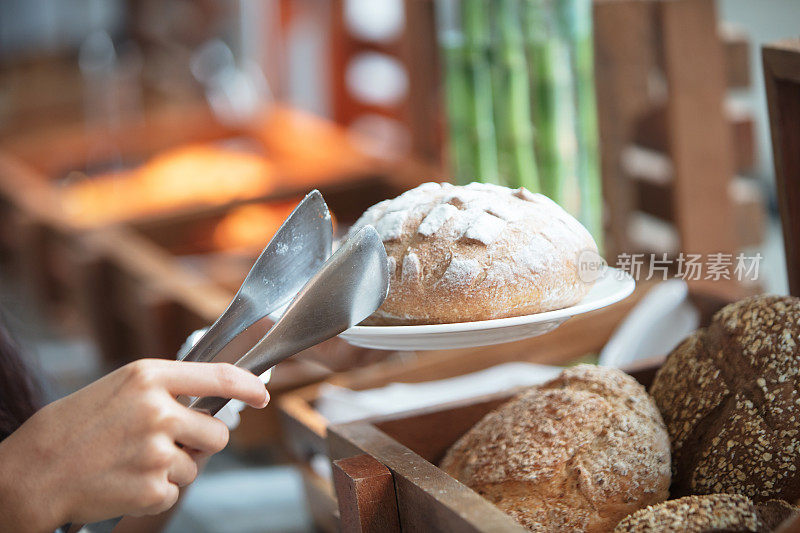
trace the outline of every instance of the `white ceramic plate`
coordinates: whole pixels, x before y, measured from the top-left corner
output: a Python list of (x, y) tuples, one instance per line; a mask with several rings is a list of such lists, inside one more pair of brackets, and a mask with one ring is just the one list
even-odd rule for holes
[[(576, 305), (562, 309), (524, 316), (481, 321), (446, 324), (399, 326), (354, 326), (339, 335), (349, 343), (360, 347), (389, 350), (426, 350), (462, 348), (506, 343), (540, 335), (551, 331), (573, 316), (599, 309), (624, 299), (633, 292), (635, 285), (633, 278), (626, 272), (609, 267), (596, 282), (586, 297)], [(280, 317), (281, 310), (274, 314)]]

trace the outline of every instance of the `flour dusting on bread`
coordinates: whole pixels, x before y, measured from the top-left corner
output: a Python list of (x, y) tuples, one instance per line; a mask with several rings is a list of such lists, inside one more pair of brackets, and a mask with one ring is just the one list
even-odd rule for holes
[(391, 258), (390, 294), (383, 305), (367, 322), (375, 324), (410, 324), (458, 322), (517, 316), (561, 308), (577, 303), (591, 287), (578, 278), (577, 257), (581, 251), (598, 249), (588, 231), (575, 219), (547, 197), (520, 188), (515, 190), (496, 185), (476, 183), (463, 186), (427, 182), (392, 199), (383, 201), (368, 209), (351, 230), (351, 235), (366, 224), (375, 225)]

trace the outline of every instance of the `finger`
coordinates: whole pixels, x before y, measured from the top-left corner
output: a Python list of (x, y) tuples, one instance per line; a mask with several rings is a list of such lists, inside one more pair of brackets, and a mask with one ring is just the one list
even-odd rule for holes
[(167, 482), (164, 482), (165, 488), (163, 497), (161, 499), (158, 503), (148, 508), (144, 514), (151, 515), (161, 514), (162, 513), (173, 507), (178, 500), (180, 495), (180, 488), (175, 484)]
[(167, 478), (169, 482), (181, 487), (185, 486), (193, 482), (197, 476), (198, 470), (197, 464), (188, 453), (175, 446), (175, 455), (167, 471)]
[(263, 408), (269, 399), (264, 385), (257, 376), (248, 371), (226, 363), (217, 363), (162, 361), (153, 363), (153, 369), (158, 375), (159, 381), (174, 395), (183, 395), (203, 397), (208, 396), (237, 399), (257, 408)]
[(172, 507), (178, 500), (180, 493), (179, 487), (175, 484), (168, 481), (163, 474), (158, 478), (153, 477), (140, 479), (132, 488), (135, 495), (133, 507), (123, 514), (134, 516), (152, 515), (161, 513)]
[(185, 446), (195, 449), (204, 454), (213, 454), (219, 452), (227, 445), (229, 434), (227, 426), (221, 421), (205, 414), (181, 406), (183, 410), (173, 436), (174, 440)]

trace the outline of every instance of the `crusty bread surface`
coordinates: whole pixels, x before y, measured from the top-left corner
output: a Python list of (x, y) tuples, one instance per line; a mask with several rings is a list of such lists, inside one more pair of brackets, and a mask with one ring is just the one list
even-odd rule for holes
[(795, 502), (800, 496), (800, 321), (800, 299), (791, 297), (757, 296), (728, 305), (717, 313), (708, 328), (696, 331), (673, 351), (655, 377), (651, 392), (661, 412), (671, 438), (675, 495), (726, 493), (745, 495), (756, 501), (778, 498)]
[(690, 496), (668, 501), (642, 509), (632, 514), (619, 523), (613, 533), (704, 533), (737, 532), (768, 533), (774, 530), (781, 522), (798, 514), (798, 508), (780, 500), (771, 500), (757, 504), (745, 496), (729, 494), (711, 494), (713, 495)]
[(465, 322), (524, 315), (567, 307), (580, 301), (591, 287), (591, 280), (582, 281), (578, 271), (578, 256), (585, 251), (596, 253), (597, 247), (590, 234), (578, 221), (547, 197), (520, 188), (515, 190), (495, 185), (475, 183), (465, 186), (434, 183), (426, 183), (395, 198), (378, 203), (367, 210), (351, 229), (351, 235), (365, 225), (373, 225), (380, 234), (389, 256), (390, 266), (390, 292), (384, 303), (365, 323), (391, 325)]
[(624, 517), (638, 509), (667, 499), (670, 480), (670, 456), (668, 436), (656, 407), (641, 385), (622, 371), (588, 365), (580, 365), (565, 370), (559, 377), (543, 385), (531, 388), (483, 418), (448, 450), (440, 465), (444, 470), (488, 499), (530, 530), (548, 532), (574, 531), (595, 532), (610, 531)]

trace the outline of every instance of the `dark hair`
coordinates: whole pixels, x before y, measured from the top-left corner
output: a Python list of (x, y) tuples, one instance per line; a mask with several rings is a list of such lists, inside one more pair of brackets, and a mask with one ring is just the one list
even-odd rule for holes
[(33, 414), (34, 414), (40, 405), (40, 396), (41, 392), (36, 383), (32, 374), (22, 359), (19, 349), (0, 318), (0, 441), (12, 433)]

